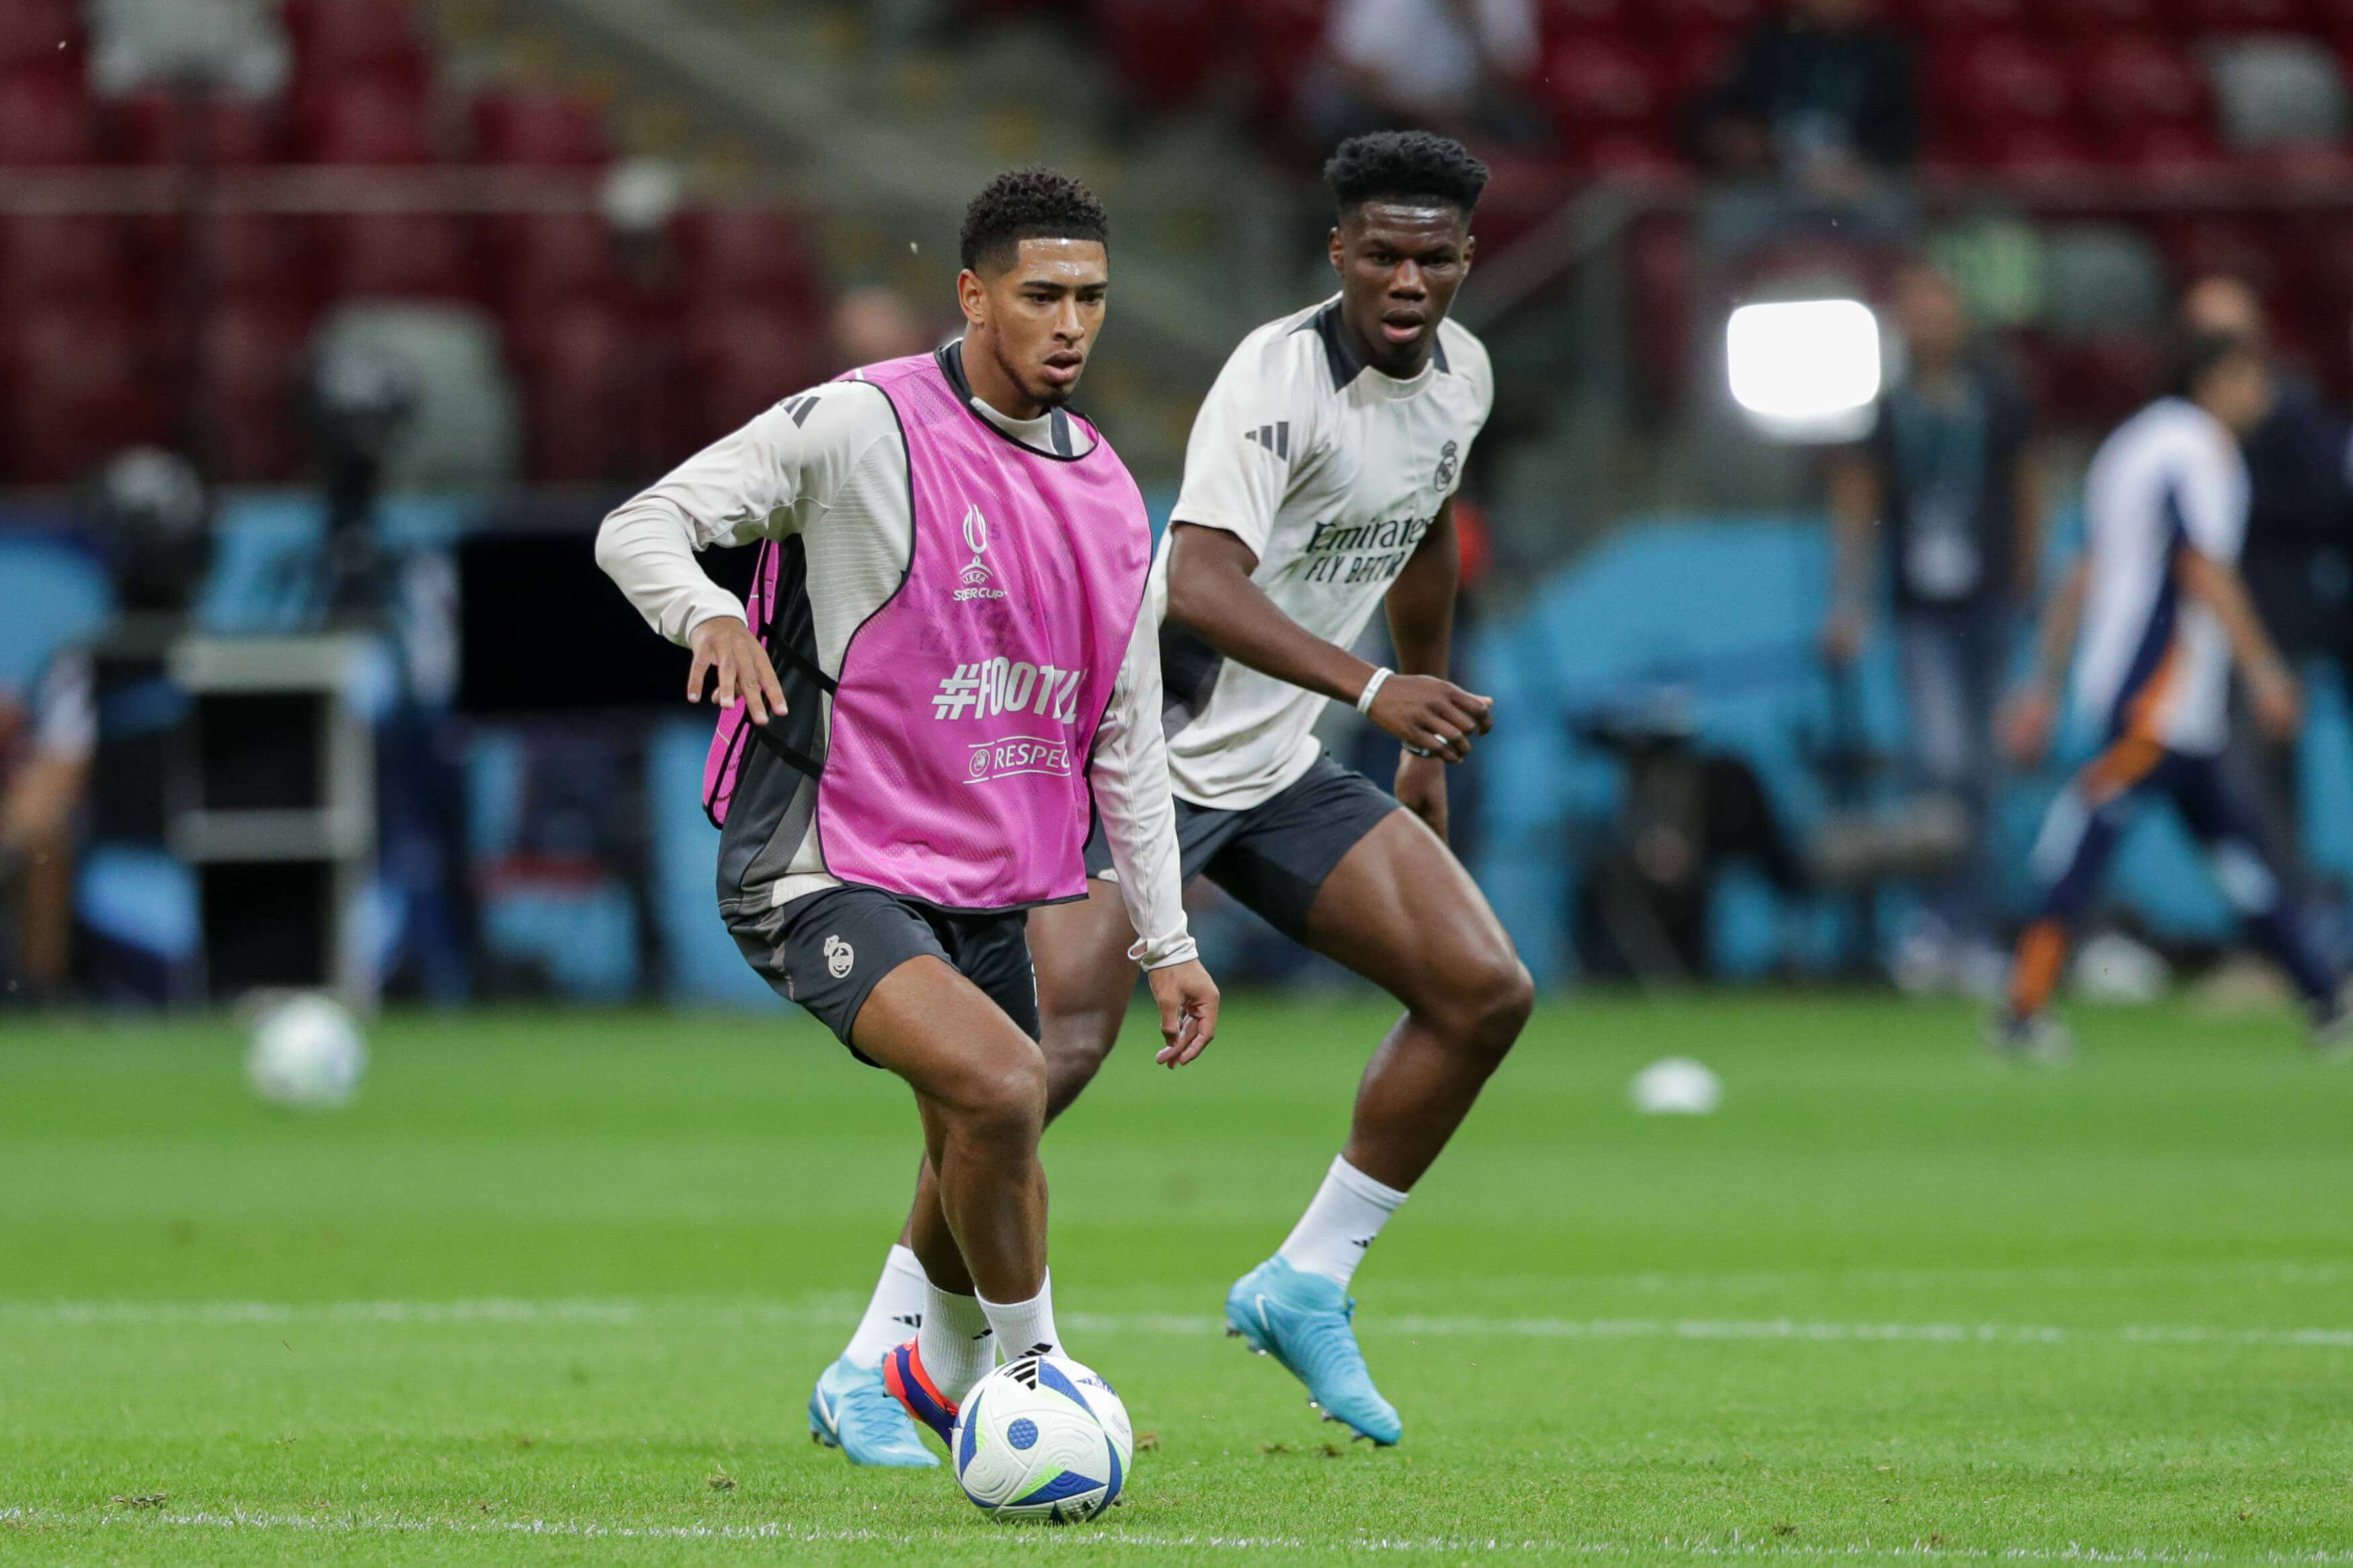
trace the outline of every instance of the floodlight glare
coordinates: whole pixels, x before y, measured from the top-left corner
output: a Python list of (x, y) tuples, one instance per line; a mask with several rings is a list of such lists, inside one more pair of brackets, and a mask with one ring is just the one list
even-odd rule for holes
[(1878, 321), (1868, 306), (1851, 299), (1826, 300), (1747, 304), (1733, 310), (1726, 330), (1728, 377), (1733, 397), (1764, 432), (1791, 441), (1850, 440), (1868, 432), (1883, 379)]

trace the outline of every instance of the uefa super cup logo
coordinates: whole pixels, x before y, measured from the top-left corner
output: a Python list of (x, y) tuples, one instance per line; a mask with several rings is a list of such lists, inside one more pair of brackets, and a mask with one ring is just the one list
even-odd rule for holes
[(962, 521), (962, 538), (971, 552), (971, 558), (960, 574), (963, 585), (954, 595), (956, 600), (1000, 599), (1005, 596), (1004, 590), (990, 586), (991, 572), (983, 560), (988, 546), (989, 529), (986, 518), (976, 504), (970, 504)]

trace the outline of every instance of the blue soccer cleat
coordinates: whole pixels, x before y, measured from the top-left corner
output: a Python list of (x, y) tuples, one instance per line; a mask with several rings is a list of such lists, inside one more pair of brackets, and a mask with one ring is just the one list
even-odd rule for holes
[(828, 1367), (818, 1381), (808, 1402), (807, 1414), (812, 1440), (840, 1449), (851, 1463), (862, 1466), (902, 1468), (934, 1468), (940, 1461), (922, 1442), (906, 1412), (887, 1389), (880, 1364), (861, 1365), (844, 1355)]
[(1238, 1280), (1227, 1298), (1226, 1313), (1229, 1334), (1243, 1338), (1257, 1352), (1272, 1356), (1306, 1385), (1312, 1401), (1328, 1419), (1344, 1423), (1379, 1446), (1391, 1446), (1401, 1438), (1401, 1422), (1396, 1411), (1375, 1386), (1350, 1325), (1355, 1303), (1336, 1282), (1322, 1275), (1296, 1269), (1278, 1255)]

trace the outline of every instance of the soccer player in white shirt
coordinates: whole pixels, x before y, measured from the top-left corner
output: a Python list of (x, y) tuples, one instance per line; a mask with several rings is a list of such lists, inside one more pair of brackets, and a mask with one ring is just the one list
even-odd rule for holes
[[(1347, 1284), (1366, 1249), (1451, 1136), (1530, 1016), (1533, 984), (1499, 921), (1446, 843), (1446, 766), (1464, 760), (1491, 722), (1491, 703), (1447, 679), (1459, 560), (1451, 501), (1493, 395), (1485, 349), (1446, 315), (1472, 260), (1470, 218), (1487, 171), (1456, 142), (1418, 132), (1362, 136), (1341, 145), (1324, 171), (1339, 205), (1329, 249), (1340, 292), (1245, 337), (1209, 392), (1191, 434), (1182, 489), (1154, 568), (1151, 596), (1162, 626), (1169, 757), (1185, 877), (1203, 874), (1289, 935), (1391, 991), (1406, 1010), (1377, 1048), (1358, 1089), (1351, 1136), (1287, 1240), (1229, 1294), (1229, 1326), (1296, 1373), (1328, 1416), (1384, 1445), (1400, 1437), (1399, 1417), (1374, 1386), (1352, 1332)], [(1051, 1113), (1075, 1100), (1113, 1046), (1133, 990), (1132, 928), (1099, 843), (1089, 900), (1031, 911)], [(1328, 700), (1354, 703), (1402, 744), (1392, 795), (1325, 756), (1311, 731)], [(1384, 605), (1401, 668), (1378, 670), (1347, 650)], [(887, 1274), (871, 1310), (889, 1311), (897, 1288)]]
[(2247, 516), (2248, 482), (2239, 442), (2269, 411), (2273, 386), (2259, 347), (2242, 338), (2208, 334), (2182, 345), (2173, 391), (2117, 428), (2097, 452), (2085, 481), (2086, 553), (2056, 599), (2043, 632), (2039, 676), (2010, 703), (2004, 725), (2012, 754), (2031, 765), (2047, 748), (2071, 643), (2078, 707), (2106, 719), (2106, 743), (2050, 806), (2032, 862), (2042, 891), (2017, 950), (2010, 1000), (1995, 1037), (1996, 1047), (2047, 1060), (2064, 1058), (2069, 1040), (2047, 1011), (2073, 936), (2137, 799), (2154, 793), (2170, 800), (2206, 851), (2213, 876), (2253, 940), (2280, 963), (2306, 1002), (2316, 1044), (2341, 1045), (2353, 1034), (2338, 977), (2318, 953), (2217, 761), (2226, 742), (2230, 676), (2236, 660), (2259, 722), (2280, 738), (2293, 736), (2301, 720), (2300, 692), (2258, 618), (2236, 569)]

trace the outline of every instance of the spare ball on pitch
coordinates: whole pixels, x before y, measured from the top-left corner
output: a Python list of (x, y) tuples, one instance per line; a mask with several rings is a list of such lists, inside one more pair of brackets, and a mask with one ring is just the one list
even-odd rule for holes
[(247, 1078), (257, 1095), (274, 1103), (301, 1108), (331, 1108), (346, 1104), (354, 1094), (366, 1065), (367, 1048), (360, 1026), (350, 1011), (329, 996), (303, 994), (279, 1004), (264, 1014), (254, 1028), (247, 1058)]
[(1637, 1074), (1630, 1086), (1631, 1098), (1637, 1109), (1646, 1114), (1706, 1115), (1715, 1111), (1720, 1104), (1722, 1092), (1719, 1078), (1701, 1063), (1687, 1058), (1669, 1058), (1654, 1062)]
[(1119, 1397), (1099, 1375), (1075, 1361), (1057, 1355), (1024, 1355), (999, 1366), (973, 1387), (961, 1405), (951, 1444), (955, 1473), (972, 1503), (997, 1517), (1075, 1523), (1093, 1517), (1118, 1499), (1132, 1464), (1133, 1436), (1128, 1414)]

